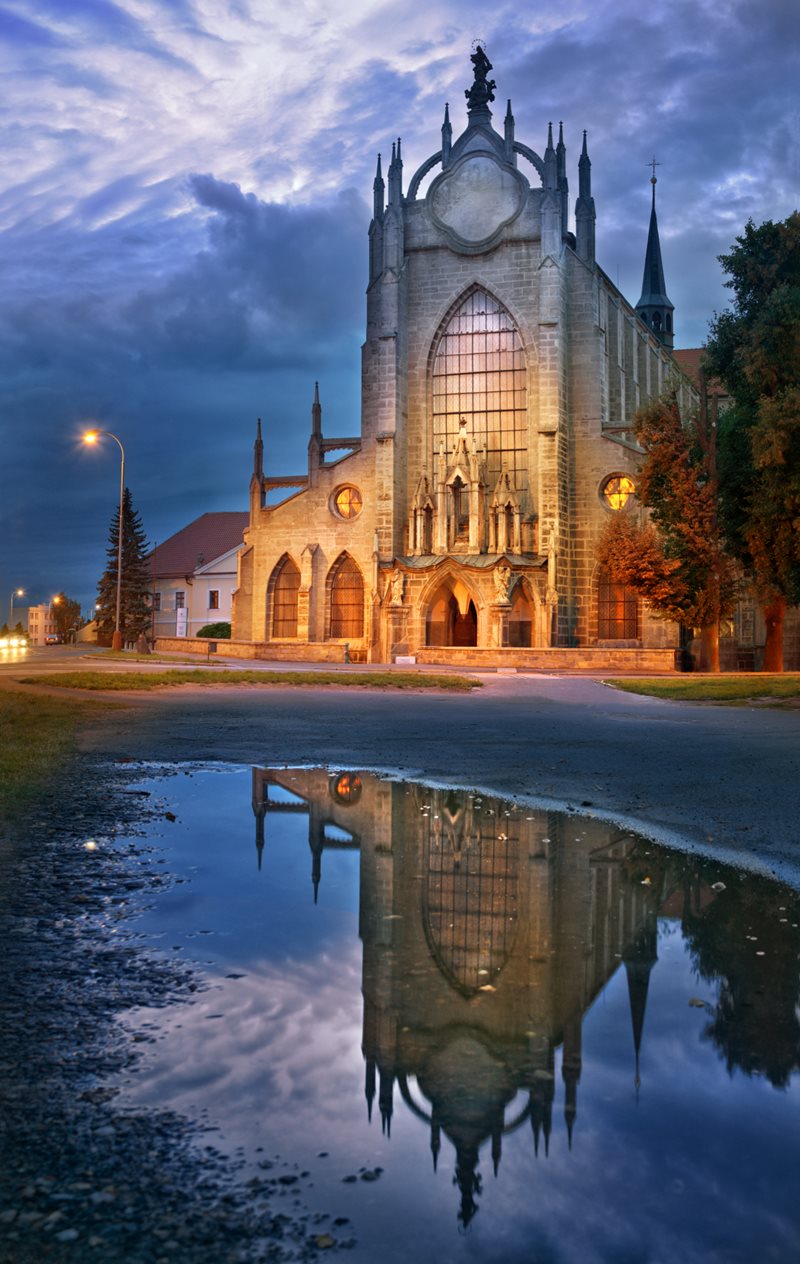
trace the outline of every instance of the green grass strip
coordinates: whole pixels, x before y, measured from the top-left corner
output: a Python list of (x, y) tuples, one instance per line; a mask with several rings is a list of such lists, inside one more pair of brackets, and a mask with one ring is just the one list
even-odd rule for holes
[(0, 819), (14, 818), (47, 782), (55, 769), (74, 753), (76, 728), (86, 717), (105, 707), (99, 702), (26, 695), (0, 689)]
[(21, 684), (98, 691), (144, 691), (179, 685), (216, 686), (220, 685), (295, 686), (326, 686), (401, 689), (434, 689), (463, 692), (479, 687), (481, 682), (458, 675), (411, 672), (262, 671), (254, 670), (208, 671), (198, 669), (149, 672), (118, 672), (78, 671), (18, 678)]
[(782, 700), (800, 698), (800, 674), (795, 673), (787, 675), (727, 674), (719, 676), (686, 677), (674, 678), (619, 678), (609, 679), (603, 682), (625, 692), (678, 701), (703, 701), (727, 703), (746, 702), (762, 699)]

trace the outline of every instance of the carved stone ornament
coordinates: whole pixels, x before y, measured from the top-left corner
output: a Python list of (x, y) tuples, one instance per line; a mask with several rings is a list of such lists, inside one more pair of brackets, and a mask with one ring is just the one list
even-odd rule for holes
[(452, 246), (465, 253), (475, 253), (492, 245), (502, 232), (522, 211), (527, 195), (527, 186), (523, 176), (513, 168), (503, 164), (489, 150), (469, 153), (435, 179), (428, 193), (428, 207), (432, 220), (447, 236)]

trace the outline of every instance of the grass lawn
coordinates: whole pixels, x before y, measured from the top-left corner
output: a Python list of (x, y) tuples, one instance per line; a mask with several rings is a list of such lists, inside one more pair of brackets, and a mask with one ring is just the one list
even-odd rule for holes
[(245, 670), (223, 670), (213, 673), (203, 670), (179, 670), (153, 672), (100, 672), (88, 670), (19, 678), (19, 683), (45, 685), (49, 687), (106, 691), (139, 691), (186, 684), (203, 686), (234, 685), (283, 686), (324, 686), (402, 689), (435, 689), (464, 692), (480, 687), (480, 682), (463, 676), (414, 672), (261, 671)]
[(800, 699), (800, 673), (785, 674), (761, 674), (757, 673), (727, 674), (717, 676), (689, 676), (674, 678), (621, 678), (607, 679), (604, 683), (622, 691), (671, 700), (700, 701), (727, 703), (736, 703), (762, 699), (779, 701)]
[(70, 700), (41, 696), (31, 696), (0, 689), (0, 819), (14, 817), (25, 805), (54, 769), (75, 750), (75, 730), (79, 723), (94, 711), (106, 707), (100, 702)]

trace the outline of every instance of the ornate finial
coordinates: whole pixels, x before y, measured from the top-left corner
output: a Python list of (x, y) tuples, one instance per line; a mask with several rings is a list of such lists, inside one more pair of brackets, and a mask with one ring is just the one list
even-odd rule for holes
[(494, 80), (487, 80), (487, 75), (492, 66), (480, 42), (474, 41), (475, 52), (470, 55), (474, 70), (474, 81), (470, 89), (464, 90), (470, 111), (478, 109), (485, 110), (490, 102), (495, 100), (494, 91), (496, 84)]
[(655, 168), (659, 165), (663, 165), (653, 157), (653, 158), (646, 164), (652, 168), (651, 183), (654, 187), (657, 182), (657, 178), (655, 172)]

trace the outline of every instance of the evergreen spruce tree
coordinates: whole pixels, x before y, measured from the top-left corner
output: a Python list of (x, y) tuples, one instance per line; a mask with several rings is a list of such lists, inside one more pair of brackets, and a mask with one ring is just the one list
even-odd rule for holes
[[(149, 631), (151, 623), (150, 591), (151, 587), (147, 540), (139, 514), (134, 510), (130, 490), (125, 487), (122, 505), (122, 573), (120, 611), (120, 627), (124, 642), (135, 641), (140, 633)], [(116, 510), (110, 526), (106, 568), (98, 584), (98, 602), (97, 619), (98, 641), (110, 643), (115, 629), (119, 532), (119, 510)]]

